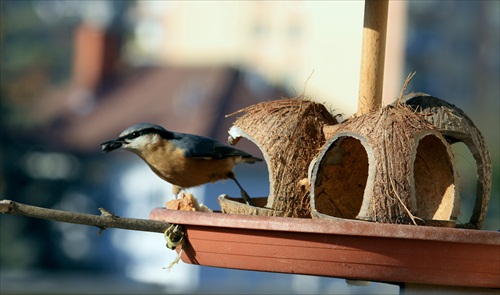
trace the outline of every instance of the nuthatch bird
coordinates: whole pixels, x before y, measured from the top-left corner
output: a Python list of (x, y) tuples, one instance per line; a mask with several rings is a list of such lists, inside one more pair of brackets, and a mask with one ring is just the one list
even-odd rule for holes
[(263, 160), (244, 152), (207, 137), (168, 131), (160, 126), (148, 123), (139, 123), (128, 128), (121, 133), (118, 138), (101, 144), (102, 150), (106, 152), (121, 149), (128, 150), (136, 154), (146, 162), (152, 170), (162, 179), (173, 185), (173, 193), (177, 196), (182, 189), (198, 186), (207, 183), (227, 179), (233, 179), (241, 191), (241, 195), (248, 205), (253, 205), (252, 200), (237, 180), (233, 171), (235, 165), (242, 162), (253, 163)]

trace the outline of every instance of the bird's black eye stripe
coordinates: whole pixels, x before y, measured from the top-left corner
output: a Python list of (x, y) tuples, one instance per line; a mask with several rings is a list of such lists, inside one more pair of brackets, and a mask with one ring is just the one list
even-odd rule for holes
[(161, 130), (154, 128), (148, 128), (136, 131), (135, 131), (122, 137), (122, 139), (127, 140), (129, 140), (137, 138), (145, 134), (155, 133), (166, 139), (172, 139), (173, 137), (173, 133), (165, 130)]
[(121, 138), (124, 140), (129, 140), (139, 137), (144, 134), (148, 132), (144, 132), (144, 130), (139, 130), (141, 131), (135, 131), (126, 135), (122, 136)]
[(125, 136), (124, 135), (124, 139), (133, 139), (139, 137), (141, 135), (140, 132), (136, 131), (137, 132), (133, 132)]

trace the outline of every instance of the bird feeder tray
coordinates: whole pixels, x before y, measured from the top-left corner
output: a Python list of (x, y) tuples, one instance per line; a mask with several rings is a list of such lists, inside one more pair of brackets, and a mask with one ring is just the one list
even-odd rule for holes
[(184, 263), (208, 266), (259, 271), (311, 275), (373, 281), (488, 288), (500, 288), (500, 233), (491, 231), (389, 224), (338, 219), (333, 222), (329, 220), (198, 212), (183, 211), (155, 208), (150, 215), (150, 219), (183, 225), (186, 237), (181, 258)]
[[(491, 163), (481, 135), (466, 116), (445, 103), (430, 106), (421, 101), (406, 101), (413, 111), (398, 104), (379, 109), (381, 101), (388, 1), (365, 1), (365, 9), (359, 103), (359, 115), (340, 125), (323, 105), (301, 99), (285, 99), (257, 104), (235, 113), (243, 113), (231, 127), (229, 142), (234, 145), (243, 136), (260, 147), (268, 166), (270, 185), (269, 198), (256, 198), (254, 207), (223, 195), (218, 199), (224, 213), (182, 211), (159, 208), (151, 210), (150, 219), (183, 225), (185, 236), (181, 258), (185, 263), (226, 268), (322, 276), (395, 283), (484, 288), (500, 288), (500, 232), (454, 228), (460, 206), (458, 196), (458, 176), (448, 142), (463, 141), (471, 150), (478, 163), (478, 196), (470, 224), (480, 229), (488, 205), (491, 176)], [(406, 225), (418, 221), (443, 227)]]
[[(458, 193), (458, 177), (449, 144), (439, 129), (421, 115), (403, 105), (394, 105), (351, 119), (341, 124), (323, 126), (324, 144), (318, 148), (319, 154), (306, 169), (300, 164), (301, 173), (307, 170), (310, 177), (312, 219), (283, 217), (285, 210), (277, 210), (269, 206), (269, 198), (254, 198), (255, 206), (244, 205), (241, 199), (221, 195), (218, 200), (224, 214), (174, 211), (158, 208), (152, 211), (150, 218), (183, 225), (187, 237), (181, 258), (185, 263), (227, 268), (333, 277), (384, 282), (486, 288), (500, 288), (500, 232), (454, 229), (459, 206)], [(352, 197), (335, 205), (345, 214), (317, 211), (318, 199), (313, 198), (325, 185), (319, 178), (327, 179), (326, 183), (333, 184), (329, 192), (335, 196), (343, 195)], [(262, 129), (259, 121), (247, 124), (254, 129), (244, 129), (237, 123), (231, 133), (251, 139), (263, 150), (261, 141), (270, 140), (262, 134), (256, 136), (252, 130)], [(327, 171), (328, 164), (342, 163), (351, 173), (340, 173), (335, 182), (335, 172)], [(380, 172), (393, 171), (397, 174), (384, 174), (395, 182), (392, 186), (379, 175), (369, 180), (370, 169)], [(274, 167), (272, 163), (269, 167), (273, 181), (286, 166)], [(263, 148), (267, 162), (282, 155)], [(416, 220), (425, 222), (426, 227), (391, 223), (411, 223), (411, 215)], [(288, 188), (303, 194), (300, 182), (296, 179)], [(384, 168), (376, 168), (375, 157), (388, 160), (377, 164)], [(284, 122), (294, 113), (280, 116), (279, 122)], [(294, 136), (284, 136), (282, 144)], [(378, 184), (377, 192), (368, 186)], [(355, 219), (378, 221), (368, 222)], [(267, 119), (274, 117), (268, 114)]]

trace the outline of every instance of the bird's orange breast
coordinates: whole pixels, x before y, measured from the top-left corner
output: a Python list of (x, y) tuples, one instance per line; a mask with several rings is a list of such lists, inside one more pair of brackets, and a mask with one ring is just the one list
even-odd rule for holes
[(213, 182), (228, 178), (228, 174), (231, 173), (235, 163), (235, 159), (231, 158), (219, 159), (209, 159), (189, 158), (185, 157), (183, 151), (172, 143), (168, 141), (164, 141), (160, 141), (143, 149), (138, 154), (150, 167), (159, 177), (172, 184), (183, 188), (187, 188), (201, 185), (209, 182)]

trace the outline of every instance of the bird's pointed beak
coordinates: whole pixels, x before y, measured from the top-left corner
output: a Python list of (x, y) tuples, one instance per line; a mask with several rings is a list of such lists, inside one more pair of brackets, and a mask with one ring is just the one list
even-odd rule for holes
[(115, 139), (117, 140), (113, 140), (102, 143), (101, 146), (102, 151), (106, 153), (115, 150), (122, 148), (124, 141), (121, 139)]

